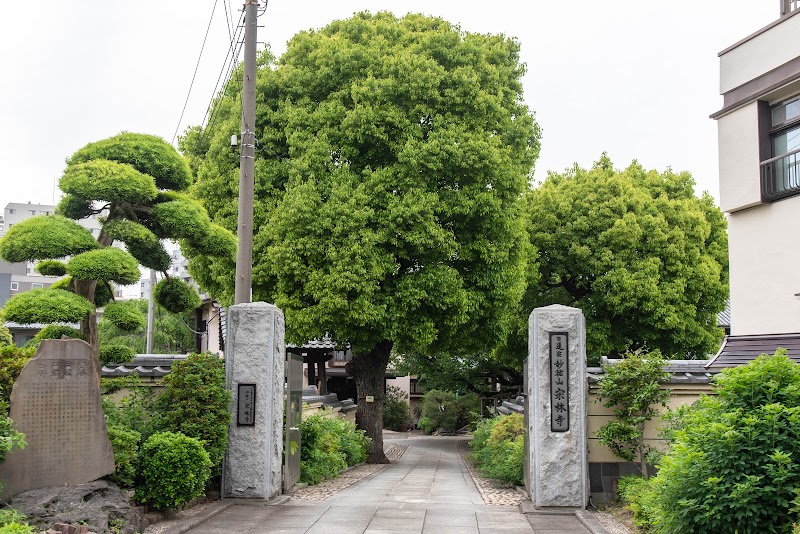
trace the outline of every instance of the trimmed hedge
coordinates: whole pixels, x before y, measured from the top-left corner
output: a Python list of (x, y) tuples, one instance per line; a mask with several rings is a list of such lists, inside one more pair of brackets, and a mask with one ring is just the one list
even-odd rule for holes
[(137, 501), (150, 504), (154, 510), (165, 510), (174, 509), (203, 494), (206, 482), (210, 476), (211, 461), (200, 440), (179, 433), (167, 432), (152, 434), (143, 445), (139, 454), (141, 484), (136, 488), (135, 495)]

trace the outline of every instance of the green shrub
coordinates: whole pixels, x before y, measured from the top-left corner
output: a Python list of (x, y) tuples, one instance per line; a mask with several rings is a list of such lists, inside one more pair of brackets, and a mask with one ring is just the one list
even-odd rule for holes
[(613, 365), (603, 365), (604, 373), (598, 384), (598, 397), (606, 408), (612, 408), (616, 419), (608, 422), (596, 432), (599, 442), (607, 447), (618, 457), (628, 462), (638, 461), (640, 471), (645, 478), (649, 478), (648, 461), (656, 450), (645, 444), (645, 423), (658, 414), (658, 406), (666, 407), (670, 394), (670, 389), (661, 389), (660, 384), (670, 376), (662, 369), (667, 363), (659, 351), (646, 352), (638, 351), (626, 354), (624, 359)]
[(435, 429), (432, 421), (428, 418), (423, 416), (418, 422), (417, 427), (418, 429), (427, 434), (432, 433)]
[(790, 532), (798, 517), (795, 491), (800, 485), (800, 388), (800, 367), (787, 357), (785, 351), (780, 350), (773, 356), (762, 356), (748, 365), (725, 370), (716, 379), (717, 397), (703, 397), (691, 408), (684, 412), (681, 423), (671, 431), (672, 441), (670, 451), (662, 457), (658, 475), (653, 479), (656, 531), (665, 533), (760, 532)]
[(11, 508), (4, 508), (0, 510), (0, 526), (4, 526), (8, 524), (13, 522), (20, 523), (26, 523), (27, 518), (24, 514), (15, 509)]
[(408, 395), (399, 388), (392, 386), (388, 386), (386, 395), (384, 399), (383, 416), (383, 428), (389, 429), (395, 431), (404, 431), (410, 422)]
[(316, 414), (303, 420), (301, 424), (301, 481), (311, 484), (316, 484), (324, 480), (338, 477), (339, 472), (349, 466), (365, 461), (367, 456), (367, 449), (369, 442), (363, 431), (356, 429), (354, 423), (338, 418), (330, 418), (320, 414)]
[(210, 476), (211, 461), (201, 442), (180, 433), (161, 432), (152, 435), (142, 446), (139, 457), (141, 484), (136, 488), (135, 495), (137, 501), (150, 504), (156, 510), (174, 509), (199, 496), (203, 493), (206, 481)]
[(104, 366), (112, 363), (123, 364), (132, 361), (136, 354), (133, 348), (124, 345), (116, 344), (104, 344), (99, 347), (99, 360)]
[(34, 528), (28, 525), (22, 524), (15, 522), (10, 522), (0, 527), (0, 534), (36, 534)]
[(113, 451), (115, 460), (115, 471), (109, 478), (117, 484), (124, 487), (133, 487), (135, 481), (138, 451), (138, 448), (141, 437), (141, 433), (122, 427), (110, 425), (107, 428)]
[(121, 330), (128, 332), (143, 329), (146, 325), (146, 317), (140, 310), (136, 302), (132, 301), (127, 301), (123, 302), (111, 302), (105, 307), (103, 315), (103, 320), (109, 322)]
[(339, 418), (332, 419), (336, 428), (336, 433), (339, 439), (339, 443), (340, 451), (344, 454), (346, 465), (351, 466), (364, 462), (367, 457), (367, 451), (370, 441), (363, 430), (357, 429), (355, 423)]
[[(461, 395), (450, 392), (438, 390), (430, 390), (423, 396), (423, 417), (428, 419), (430, 426), (426, 423), (427, 433), (440, 429), (449, 432), (454, 432), (470, 423), (470, 413), (478, 411), (478, 398), (471, 394)], [(423, 429), (422, 421), (420, 421), (420, 429)]]
[(520, 414), (513, 414), (506, 416), (500, 416), (479, 422), (473, 434), (473, 439), (470, 443), (473, 449), (472, 458), (478, 468), (489, 477), (520, 485), (524, 483), (524, 420)]
[(13, 337), (8, 329), (2, 324), (2, 320), (0, 320), (0, 347), (5, 346), (13, 345)]
[[(8, 415), (9, 406), (5, 400), (0, 399), (0, 463), (4, 460), (5, 454), (15, 447), (23, 448), (26, 444), (24, 435), (13, 428), (13, 422)], [(3, 486), (0, 483), (0, 488)]]
[(9, 345), (0, 347), (0, 400), (9, 401), (13, 385), (27, 362), (33, 356), (35, 349), (31, 348), (20, 348), (13, 345)]
[(157, 402), (157, 408), (160, 413), (160, 430), (179, 432), (201, 440), (209, 454), (215, 475), (219, 472), (227, 444), (230, 415), (229, 406), (231, 399), (231, 392), (225, 389), (224, 362), (216, 356), (207, 353), (192, 354), (182, 361), (178, 361), (173, 364), (170, 374), (164, 378), (163, 383), (165, 387)]
[(631, 475), (622, 477), (618, 480), (618, 496), (627, 509), (633, 513), (635, 525), (644, 532), (650, 532), (656, 526), (657, 522), (656, 516), (657, 512), (657, 506), (655, 502), (656, 496), (654, 490), (653, 479), (646, 479), (636, 475)]

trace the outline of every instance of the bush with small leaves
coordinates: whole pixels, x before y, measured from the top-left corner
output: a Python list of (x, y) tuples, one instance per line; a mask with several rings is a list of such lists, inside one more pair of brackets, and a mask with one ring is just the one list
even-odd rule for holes
[(208, 353), (190, 354), (185, 360), (174, 362), (170, 374), (163, 379), (164, 389), (157, 402), (160, 419), (159, 424), (161, 429), (178, 432), (201, 440), (210, 457), (214, 474), (218, 474), (227, 444), (230, 416), (229, 405), (231, 398), (231, 392), (225, 389), (225, 379), (224, 364), (220, 358)]
[(77, 323), (94, 311), (94, 305), (86, 299), (74, 293), (59, 289), (45, 288), (37, 288), (16, 295), (7, 301), (3, 310), (3, 316), (6, 321), (13, 321), (21, 324), (62, 322), (67, 323)]
[(140, 273), (138, 269), (138, 261), (129, 253), (115, 247), (107, 247), (91, 250), (74, 256), (67, 264), (67, 271), (69, 275), (78, 280), (97, 280), (107, 282), (114, 282), (124, 286), (139, 281)]
[(13, 337), (8, 329), (3, 325), (0, 319), (0, 347), (14, 344), (13, 343)]
[(149, 437), (142, 447), (139, 456), (139, 472), (141, 484), (136, 487), (135, 496), (137, 501), (149, 504), (154, 510), (167, 510), (174, 509), (203, 494), (205, 484), (210, 475), (211, 460), (200, 441), (180, 433), (160, 432)]
[(34, 355), (35, 349), (30, 347), (25, 347), (21, 348), (14, 345), (0, 346), (0, 402), (4, 401), (8, 402), (14, 382), (15, 382), (28, 360)]
[(480, 469), (489, 477), (519, 485), (524, 483), (524, 428), (523, 417), (517, 413), (505, 416), (500, 416), (480, 421), (473, 435), (473, 440), (469, 443), (473, 449), (472, 458), (476, 465)]
[[(22, 448), (26, 445), (25, 436), (13, 428), (13, 422), (8, 415), (9, 406), (5, 400), (0, 400), (0, 462), (2, 462), (6, 453), (15, 447)], [(2, 484), (0, 484), (0, 489), (2, 489)]]
[(45, 276), (64, 276), (66, 273), (66, 265), (64, 262), (57, 260), (43, 260), (36, 265), (36, 271)]
[(0, 241), (0, 257), (9, 262), (23, 262), (50, 259), (79, 254), (86, 251), (96, 249), (99, 245), (90, 232), (72, 220), (58, 216), (37, 216), (25, 220), (14, 225), (6, 231), (4, 236)]
[(124, 345), (114, 344), (104, 344), (99, 347), (99, 360), (104, 365), (108, 365), (113, 363), (118, 364), (122, 364), (130, 362), (134, 358), (136, 353), (133, 348)]
[(180, 280), (175, 278), (165, 278), (156, 284), (154, 291), (154, 296), (157, 302), (167, 310), (173, 313), (181, 313), (199, 307), (202, 303), (199, 296), (195, 290), (187, 284)]
[(781, 348), (772, 356), (762, 356), (746, 365), (725, 370), (715, 378), (717, 396), (701, 397), (694, 406), (683, 411), (680, 422), (671, 431), (670, 451), (661, 458), (658, 475), (652, 479), (654, 499), (651, 516), (657, 532), (671, 534), (733, 532), (790, 532), (800, 510), (797, 489), (800, 485), (800, 368)]
[(389, 429), (395, 431), (403, 431), (410, 422), (408, 395), (399, 388), (392, 386), (388, 386), (384, 400), (383, 415), (383, 428)]
[(345, 456), (341, 451), (334, 420), (319, 414), (316, 414), (302, 420), (301, 425), (301, 474), (300, 481), (309, 484), (317, 484), (324, 480), (338, 477), (338, 473), (347, 467)]
[(128, 132), (123, 132), (112, 137), (91, 143), (74, 153), (68, 162), (70, 165), (98, 159), (114, 161), (130, 165), (140, 173), (147, 174), (154, 177), (156, 186), (160, 189), (183, 190), (191, 184), (191, 172), (184, 158), (168, 143), (157, 136)]
[(104, 308), (103, 318), (121, 330), (128, 331), (132, 331), (142, 329), (146, 326), (146, 318), (135, 302), (129, 301), (123, 301), (119, 302), (111, 302)]
[(107, 429), (109, 439), (111, 443), (115, 461), (115, 471), (109, 478), (115, 483), (123, 487), (133, 487), (136, 476), (137, 461), (139, 444), (141, 437), (141, 433), (120, 426), (108, 425)]
[(36, 534), (34, 528), (28, 525), (20, 523), (14, 522), (10, 522), (0, 527), (0, 534)]

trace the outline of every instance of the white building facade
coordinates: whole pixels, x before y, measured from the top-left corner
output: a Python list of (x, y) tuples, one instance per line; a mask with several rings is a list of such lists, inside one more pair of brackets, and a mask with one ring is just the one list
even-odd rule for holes
[(780, 17), (771, 24), (720, 52), (720, 91), (723, 97), (723, 108), (711, 116), (717, 121), (719, 141), (720, 208), (728, 214), (730, 259), (731, 333), (735, 336), (795, 333), (800, 332), (800, 250), (796, 239), (800, 231), (800, 3), (796, 0), (780, 0)]

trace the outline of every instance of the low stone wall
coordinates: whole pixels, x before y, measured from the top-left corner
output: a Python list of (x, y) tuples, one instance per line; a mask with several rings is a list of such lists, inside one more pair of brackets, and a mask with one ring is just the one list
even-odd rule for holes
[[(636, 464), (622, 461), (617, 457), (595, 437), (598, 429), (614, 418), (612, 409), (604, 407), (597, 394), (599, 381), (603, 374), (603, 368), (591, 367), (587, 369), (588, 393), (588, 449), (590, 488), (592, 499), (595, 505), (615, 498), (616, 482), (622, 476), (641, 472)], [(690, 405), (697, 401), (701, 394), (713, 394), (712, 378), (716, 373), (705, 368), (707, 360), (676, 360), (669, 363), (665, 370), (670, 373), (670, 380), (660, 387), (671, 390), (671, 396), (667, 406), (672, 410), (684, 405)], [(659, 435), (660, 422), (657, 417), (647, 423), (645, 430), (645, 440), (649, 446), (662, 450), (666, 450), (666, 442)], [(519, 413), (525, 414), (525, 397), (519, 396), (514, 399), (503, 401), (498, 407), (497, 412), (501, 414)], [(614, 365), (614, 360), (604, 359), (604, 363)]]

